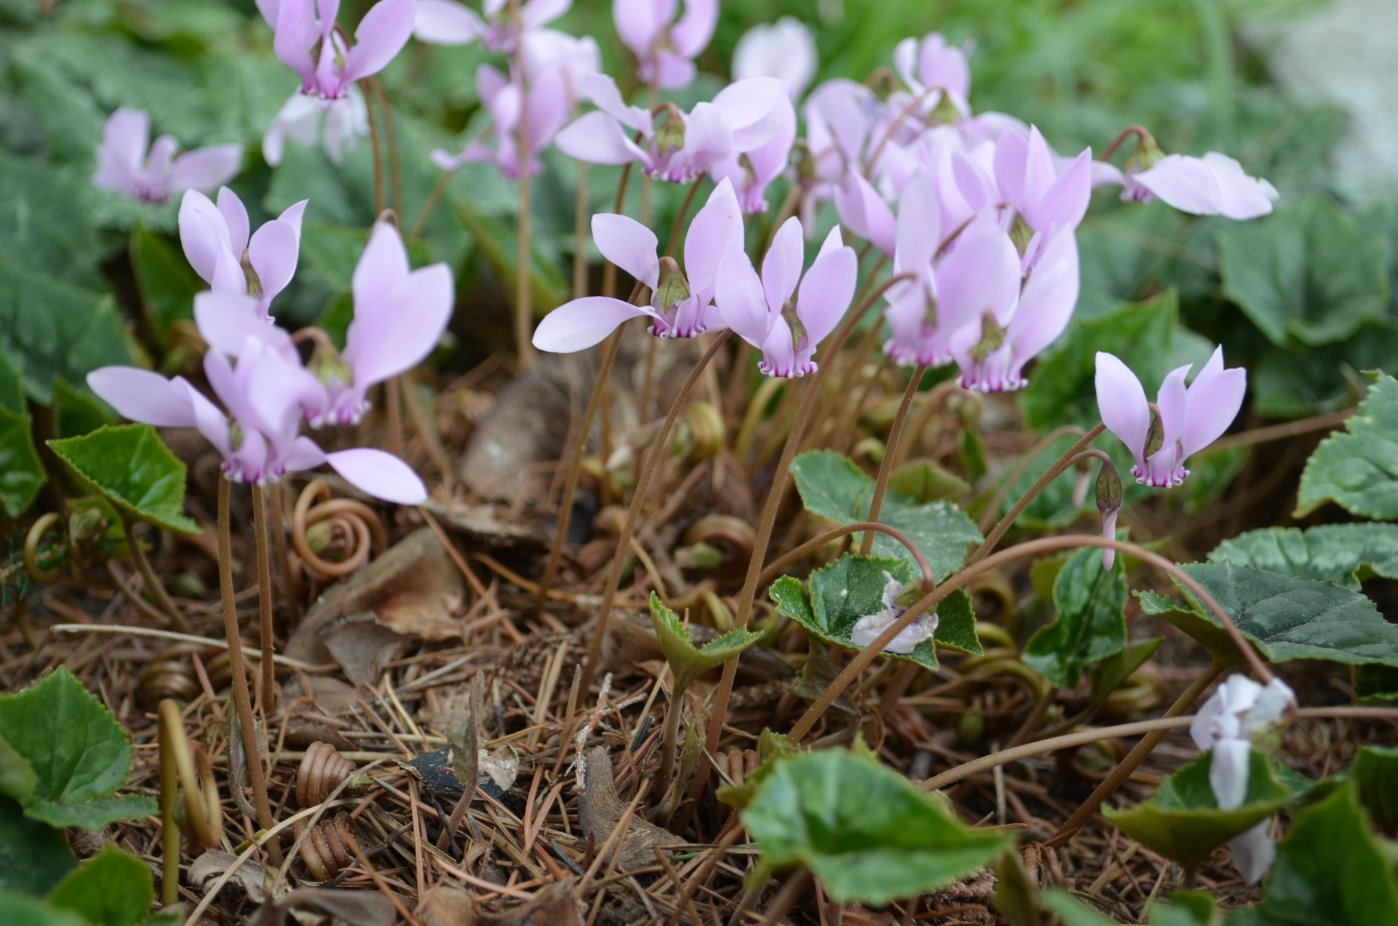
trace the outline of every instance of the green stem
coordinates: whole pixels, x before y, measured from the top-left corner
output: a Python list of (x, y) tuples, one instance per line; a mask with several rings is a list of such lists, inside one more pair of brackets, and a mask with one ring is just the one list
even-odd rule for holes
[[(889, 438), (886, 444), (869, 509), (867, 520), (877, 522), (879, 517), (896, 453), (906, 424), (910, 407), (926, 369), (924, 365), (919, 364), (914, 369), (891, 427)], [(873, 532), (865, 533), (860, 549), (860, 555), (868, 557), (873, 541)]]

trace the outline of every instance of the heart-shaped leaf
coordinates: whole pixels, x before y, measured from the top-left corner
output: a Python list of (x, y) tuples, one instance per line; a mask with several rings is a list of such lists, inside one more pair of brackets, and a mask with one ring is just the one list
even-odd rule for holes
[(1125, 606), (1128, 591), (1120, 571), (1103, 569), (1101, 552), (1093, 547), (1076, 552), (1061, 569), (1054, 583), (1053, 597), (1059, 619), (1034, 634), (1025, 646), (1023, 660), (1058, 688), (1074, 688), (1077, 684), (1085, 667), (1123, 652), (1126, 643)]
[(1398, 519), (1398, 379), (1380, 374), (1355, 414), (1346, 421), (1346, 430), (1327, 437), (1308, 460), (1301, 480), (1295, 517), (1302, 517), (1328, 501), (1332, 501), (1354, 514), (1377, 519)]
[(199, 526), (183, 514), (186, 468), (164, 444), (150, 425), (108, 426), (83, 436), (48, 441), (48, 446), (69, 466), (82, 482), (100, 492), (126, 516), (183, 533), (197, 533)]
[(68, 874), (49, 896), (49, 901), (54, 907), (76, 913), (93, 926), (133, 926), (146, 920), (154, 897), (151, 870), (138, 858), (109, 844), (95, 856)]
[[(62, 879), (77, 864), (66, 841), (58, 831), (25, 815), (23, 809), (13, 801), (0, 796), (0, 892), (11, 891), (23, 894), (43, 895)], [(10, 910), (0, 898), (0, 910)]]
[(677, 688), (686, 687), (693, 678), (738, 656), (762, 636), (760, 632), (739, 628), (722, 635), (700, 646), (695, 646), (686, 627), (672, 610), (662, 603), (657, 593), (652, 592), (650, 600), (652, 623), (667, 661), (675, 675)]
[(1386, 578), (1398, 578), (1398, 524), (1367, 523), (1350, 523), (1318, 526), (1303, 530), (1292, 528), (1269, 528), (1252, 531), (1223, 542), (1209, 554), (1209, 561), (1241, 565), (1299, 578), (1328, 582), (1358, 591), (1361, 571)]

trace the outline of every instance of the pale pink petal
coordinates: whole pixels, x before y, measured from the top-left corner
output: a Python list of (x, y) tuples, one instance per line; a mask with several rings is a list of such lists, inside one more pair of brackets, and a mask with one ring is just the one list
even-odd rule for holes
[(1180, 440), (1184, 433), (1188, 418), (1188, 406), (1185, 380), (1191, 365), (1183, 365), (1167, 374), (1158, 392), (1156, 405), (1159, 409), (1163, 434), (1162, 450), (1168, 450), (1173, 453), (1176, 442)]
[(238, 173), (242, 158), (242, 148), (238, 145), (223, 145), (193, 150), (180, 155), (172, 161), (170, 183), (172, 192), (188, 189), (212, 189), (232, 179)]
[(1208, 152), (1201, 159), (1214, 175), (1218, 183), (1220, 195), (1217, 213), (1236, 220), (1245, 220), (1268, 214), (1272, 211), (1272, 204), (1278, 197), (1277, 191), (1268, 181), (1246, 175), (1241, 166), (1235, 159), (1216, 152)]
[(1075, 227), (1082, 221), (1091, 197), (1092, 161), (1090, 148), (1081, 152), (1052, 184), (1044, 197), (1029, 209), (1026, 219), (1033, 228), (1046, 234), (1063, 227)]
[(395, 504), (415, 505), (427, 500), (427, 491), (421, 480), (409, 466), (398, 458), (384, 451), (367, 448), (359, 448), (325, 454), (325, 461), (345, 480), (365, 493)]
[(284, 210), (279, 216), (277, 220), (287, 223), (295, 232), (299, 245), (303, 215), (309, 200), (303, 199)]
[(204, 194), (194, 190), (187, 190), (182, 198), (178, 219), (181, 244), (187, 259), (197, 274), (207, 283), (213, 284), (215, 271), (220, 257), (232, 250), (224, 217), (214, 204)]
[(378, 73), (392, 60), (405, 45), (413, 30), (415, 0), (380, 0), (364, 16), (355, 32), (356, 43), (346, 57), (343, 81), (350, 82)]
[(417, 365), (432, 351), (446, 328), (454, 302), (452, 274), (446, 264), (434, 264), (413, 272), (375, 298), (376, 305), (369, 311), (357, 304), (355, 318), (347, 332), (344, 360), (352, 367), (355, 388), (366, 389), (371, 384), (384, 381)]
[(240, 256), (248, 245), (250, 224), (247, 211), (240, 198), (227, 187), (220, 187), (216, 200), (218, 210), (223, 219), (227, 229), (229, 242), (233, 253)]
[(285, 356), (295, 356), (295, 349), (287, 333), (265, 319), (256, 299), (243, 294), (224, 292), (205, 292), (195, 296), (193, 313), (198, 330), (212, 351), (236, 357), (252, 339)]
[(794, 293), (804, 265), (804, 232), (798, 219), (792, 217), (786, 220), (776, 233), (762, 263), (762, 288), (768, 305), (778, 311)]
[(589, 163), (619, 165), (634, 161), (643, 161), (646, 155), (631, 139), (617, 122), (606, 113), (594, 111), (583, 115), (559, 132), (555, 139), (555, 146), (569, 156)]
[(686, 0), (684, 14), (671, 30), (671, 40), (675, 49), (679, 54), (691, 59), (697, 56), (709, 44), (718, 20), (718, 0)]
[(730, 84), (715, 96), (712, 103), (721, 112), (733, 138), (733, 151), (752, 150), (766, 143), (777, 130), (776, 114), (779, 107), (790, 106), (784, 87), (776, 78), (750, 78)]
[(1204, 215), (1217, 213), (1222, 196), (1217, 177), (1202, 160), (1175, 154), (1164, 157), (1150, 168), (1131, 177), (1134, 183), (1150, 191), (1153, 195), (1174, 208), (1188, 213)]
[(936, 275), (939, 309), (938, 324), (944, 331), (951, 331), (974, 321), (978, 323), (988, 311), (1002, 324), (1006, 323), (1014, 309), (1020, 286), (1020, 257), (1012, 242), (989, 216), (975, 221), (962, 232), (956, 242), (937, 264)]
[(264, 300), (269, 300), (282, 291), (290, 281), (297, 266), (299, 246), (299, 236), (291, 224), (282, 220), (275, 220), (265, 224), (253, 234), (248, 247), (248, 258), (260, 282)]
[(607, 297), (584, 297), (566, 303), (550, 312), (540, 323), (533, 336), (533, 347), (543, 351), (557, 353), (571, 353), (591, 347), (600, 342), (621, 324), (633, 318), (654, 314), (647, 308), (634, 306), (619, 299)]
[(692, 84), (697, 74), (697, 68), (691, 59), (662, 47), (656, 55), (653, 68), (643, 66), (640, 71), (642, 78), (653, 84), (660, 89), (682, 89)]
[(376, 225), (352, 275), (351, 284), (354, 301), (357, 307), (370, 304), (380, 295), (393, 287), (408, 274), (410, 268), (407, 251), (396, 228), (390, 222), (380, 221)]
[[(771, 316), (771, 327), (761, 345), (762, 359), (758, 368), (766, 375), (782, 377), (802, 376), (807, 370), (800, 364), (801, 360), (791, 328), (786, 319), (777, 313)], [(809, 342), (805, 352), (808, 358), (810, 351)]]
[(281, 0), (274, 30), (274, 52), (276, 57), (298, 74), (306, 84), (312, 82), (315, 76), (315, 65), (311, 52), (321, 34), (312, 5), (308, 0)]
[(897, 272), (920, 272), (927, 268), (941, 240), (941, 234), (936, 192), (931, 174), (919, 171), (907, 185), (900, 198), (896, 226), (894, 267)]
[(87, 374), (86, 381), (89, 388), (125, 418), (158, 427), (189, 427), (195, 424), (194, 410), (190, 399), (188, 386), (183, 380), (173, 381), (151, 371), (126, 366), (110, 366), (94, 370)]
[(1276, 850), (1270, 835), (1271, 819), (1261, 822), (1228, 842), (1234, 866), (1248, 885), (1256, 884), (1268, 871), (1275, 860)]
[(1103, 424), (1130, 450), (1138, 465), (1143, 465), (1145, 447), (1150, 424), (1150, 410), (1141, 382), (1120, 359), (1110, 353), (1098, 352), (1096, 356), (1095, 389)]
[[(719, 108), (711, 103), (698, 103), (685, 120), (685, 138), (682, 152), (689, 175), (696, 175), (708, 170), (711, 166), (727, 157), (734, 151), (733, 136), (729, 124)], [(686, 183), (688, 178), (674, 178)]]
[(706, 203), (695, 216), (689, 227), (684, 244), (684, 268), (692, 291), (697, 295), (712, 294), (720, 263), (729, 246), (743, 247), (744, 233), (742, 213), (731, 183), (725, 178), (714, 190)]
[(787, 16), (770, 25), (758, 25), (751, 28), (741, 37), (734, 50), (732, 62), (732, 74), (735, 79), (765, 76), (774, 77), (782, 81), (791, 99), (799, 99), (814, 77), (818, 64), (817, 51), (812, 33), (803, 23), (792, 17)]
[(895, 217), (887, 204), (869, 182), (857, 173), (850, 173), (845, 183), (836, 188), (834, 202), (841, 222), (856, 235), (872, 243), (878, 250), (886, 255), (891, 255), (895, 252), (897, 243), (897, 227)]
[(613, 7), (614, 22), (619, 36), (626, 47), (637, 57), (643, 60), (649, 56), (662, 30), (673, 18), (676, 0), (614, 0)]
[(453, 0), (418, 0), (413, 20), (413, 33), (419, 41), (435, 44), (452, 45), (466, 44), (480, 39), (485, 31), (485, 26), (479, 15), (466, 6)]
[(1181, 439), (1181, 457), (1188, 457), (1209, 445), (1226, 431), (1239, 412), (1246, 390), (1246, 372), (1241, 368), (1225, 370), (1223, 366), (1222, 346), (1215, 351), (1206, 365), (1188, 388), (1186, 393), (1187, 415)]
[(836, 326), (849, 308), (857, 280), (857, 259), (853, 249), (839, 245), (840, 232), (837, 226), (827, 239), (827, 245), (817, 257), (801, 282), (796, 305), (798, 317), (805, 328), (811, 348), (823, 340)]
[(112, 113), (105, 125), (102, 145), (98, 152), (98, 168), (93, 181), (99, 187), (127, 194), (132, 191), (132, 186), (145, 161), (149, 140), (150, 124), (148, 115), (143, 111), (121, 108)]
[(742, 247), (735, 244), (729, 248), (721, 259), (715, 287), (715, 301), (717, 309), (725, 324), (751, 345), (761, 349), (771, 326), (772, 313), (765, 298), (763, 284)]
[(591, 226), (593, 239), (600, 253), (608, 260), (651, 289), (655, 290), (658, 284), (659, 264), (657, 253), (658, 243), (656, 235), (649, 229), (627, 216), (607, 213), (593, 215)]
[(1047, 246), (1024, 287), (1016, 313), (1010, 323), (1008, 337), (1015, 350), (1016, 360), (1011, 372), (1015, 378), (1024, 363), (1052, 343), (1068, 324), (1079, 294), (1079, 268), (1077, 247), (1071, 227), (1057, 234)]
[(566, 13), (572, 7), (572, 0), (528, 0), (521, 9), (522, 26), (526, 33), (531, 33)]
[(631, 130), (641, 132), (646, 136), (651, 133), (653, 123), (651, 114), (644, 108), (626, 105), (615, 82), (605, 74), (598, 73), (586, 76), (581, 83), (581, 89), (584, 96), (598, 106), (600, 110)]
[(1209, 777), (1219, 808), (1226, 810), (1234, 809), (1242, 805), (1247, 797), (1251, 744), (1245, 739), (1224, 739), (1213, 744)]

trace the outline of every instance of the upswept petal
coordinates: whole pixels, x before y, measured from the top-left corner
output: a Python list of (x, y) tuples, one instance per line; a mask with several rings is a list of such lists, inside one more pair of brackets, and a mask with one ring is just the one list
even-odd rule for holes
[(196, 190), (187, 190), (182, 198), (178, 218), (181, 244), (187, 259), (197, 274), (207, 283), (213, 284), (216, 267), (221, 256), (232, 250), (224, 217), (214, 204), (203, 194)]
[(600, 342), (620, 325), (631, 319), (643, 316), (653, 316), (655, 312), (647, 307), (639, 307), (612, 297), (583, 297), (561, 305), (542, 319), (535, 331), (532, 341), (534, 347), (542, 351), (557, 353), (571, 353), (591, 347)]
[(297, 266), (299, 246), (299, 236), (291, 224), (282, 220), (274, 220), (264, 224), (252, 236), (248, 248), (248, 258), (261, 283), (263, 299), (268, 301), (282, 291), (291, 280)]
[(353, 297), (357, 313), (367, 306), (371, 306), (378, 296), (395, 286), (409, 273), (410, 266), (407, 252), (400, 235), (391, 223), (384, 221), (377, 222), (353, 272), (351, 281)]
[(1251, 745), (1246, 739), (1224, 739), (1213, 744), (1209, 779), (1219, 807), (1225, 810), (1235, 809), (1245, 802), (1248, 786)]
[(224, 221), (232, 251), (239, 257), (248, 246), (250, 223), (247, 211), (240, 198), (227, 187), (219, 187), (216, 203), (218, 211)]
[(727, 121), (718, 107), (711, 103), (702, 102), (695, 105), (685, 120), (685, 139), (682, 151), (683, 170), (677, 172), (685, 175), (685, 183), (689, 176), (702, 173), (734, 152), (733, 134)]
[(413, 30), (415, 0), (379, 0), (363, 17), (355, 31), (355, 43), (346, 57), (342, 80), (347, 84), (377, 73), (387, 66), (405, 45)]
[(239, 171), (242, 158), (242, 147), (238, 145), (224, 145), (198, 149), (184, 153), (174, 158), (171, 166), (170, 185), (171, 192), (178, 192), (187, 189), (212, 189), (232, 179)]
[(761, 345), (762, 359), (759, 364), (759, 369), (767, 375), (784, 377), (804, 375), (805, 367), (799, 364), (800, 358), (794, 339), (793, 333), (786, 319), (778, 314), (773, 314), (771, 327)]
[(566, 154), (578, 160), (599, 164), (617, 165), (646, 160), (646, 153), (634, 143), (616, 120), (604, 112), (594, 111), (583, 115), (561, 130), (555, 138), (555, 145)]
[(453, 0), (418, 0), (414, 14), (412, 26), (413, 33), (419, 41), (435, 44), (454, 45), (468, 44), (481, 38), (485, 31), (485, 24), (478, 14), (466, 6)]
[(613, 4), (613, 15), (615, 27), (622, 42), (636, 57), (643, 60), (648, 57), (662, 30), (673, 18), (676, 2), (671, 0), (616, 0)]
[(939, 327), (946, 331), (953, 331), (970, 322), (977, 321), (988, 311), (1003, 325), (1007, 322), (1014, 310), (1020, 287), (1020, 259), (1014, 245), (991, 217), (985, 216), (972, 222), (937, 264), (936, 277), (939, 308)]
[(895, 217), (885, 201), (867, 180), (858, 173), (851, 172), (845, 182), (835, 189), (834, 201), (841, 223), (850, 228), (853, 233), (869, 241), (885, 255), (891, 255), (896, 251), (897, 239), (897, 226)]
[(429, 354), (438, 342), (450, 318), (454, 300), (452, 274), (446, 264), (433, 264), (413, 272), (376, 298), (378, 304), (371, 309), (356, 303), (355, 319), (348, 328), (343, 356), (353, 371), (353, 381), (356, 389), (367, 389), (370, 384), (384, 381), (415, 366)]
[(658, 285), (659, 264), (657, 236), (649, 229), (627, 216), (600, 212), (592, 217), (591, 224), (593, 240), (599, 251), (606, 259), (654, 291)]
[(325, 454), (324, 459), (342, 478), (365, 493), (395, 504), (412, 505), (420, 504), (427, 499), (427, 491), (421, 480), (407, 464), (397, 457), (384, 451), (368, 448), (358, 448)]
[(1144, 451), (1150, 425), (1150, 410), (1141, 382), (1120, 359), (1110, 353), (1096, 352), (1095, 385), (1097, 400), (1103, 423), (1130, 450), (1138, 465), (1144, 465)]
[(1249, 177), (1235, 159), (1216, 152), (1208, 152), (1201, 159), (1214, 175), (1219, 185), (1220, 199), (1218, 205), (1218, 213), (1234, 220), (1246, 220), (1270, 213), (1272, 209), (1272, 204), (1278, 197), (1278, 192), (1272, 184), (1264, 179)]
[(582, 81), (580, 88), (583, 95), (592, 102), (603, 112), (628, 128), (648, 136), (653, 129), (653, 119), (648, 110), (626, 104), (614, 80), (605, 74), (598, 73), (586, 76)]
[(289, 67), (308, 84), (315, 79), (315, 63), (310, 52), (322, 34), (312, 4), (309, 0), (281, 0), (274, 26), (274, 52), (277, 58)]
[(285, 357), (296, 357), (296, 350), (287, 332), (266, 320), (256, 300), (244, 294), (214, 291), (201, 293), (195, 296), (193, 314), (200, 334), (209, 345), (212, 351), (236, 357), (252, 339)]
[(721, 112), (733, 138), (733, 150), (742, 152), (755, 149), (766, 143), (777, 130), (777, 111), (780, 106), (791, 106), (783, 85), (776, 78), (760, 77), (737, 81), (724, 88), (713, 98), (712, 103)]
[(1167, 204), (1181, 211), (1199, 215), (1215, 214), (1222, 197), (1217, 177), (1201, 159), (1175, 154), (1164, 157), (1147, 170), (1128, 176), (1137, 185), (1142, 187)]
[(729, 248), (721, 259), (719, 271), (715, 286), (715, 303), (719, 314), (727, 326), (754, 347), (761, 349), (771, 327), (774, 313), (770, 311), (762, 282), (742, 247), (736, 244)]
[(801, 282), (797, 300), (797, 316), (805, 327), (810, 344), (813, 348), (830, 333), (849, 309), (857, 281), (857, 260), (854, 250), (840, 244), (840, 230), (837, 225), (826, 239), (826, 243)]
[(900, 198), (896, 226), (894, 265), (896, 272), (921, 272), (927, 268), (941, 241), (941, 234), (936, 192), (931, 175), (925, 171), (919, 171), (906, 185)]
[(1186, 422), (1181, 437), (1182, 457), (1188, 457), (1209, 445), (1226, 431), (1239, 412), (1246, 390), (1246, 372), (1243, 368), (1224, 369), (1221, 345), (1186, 390)]
[(744, 227), (741, 209), (730, 181), (726, 178), (721, 181), (695, 216), (688, 229), (684, 244), (684, 270), (692, 291), (704, 301), (711, 300), (720, 262), (729, 246), (743, 247)]
[(739, 40), (734, 50), (732, 62), (732, 74), (735, 79), (763, 76), (776, 77), (782, 81), (791, 99), (799, 99), (814, 77), (818, 63), (815, 42), (810, 30), (799, 20), (785, 15), (774, 24), (753, 26)]
[(182, 379), (172, 380), (148, 370), (123, 366), (110, 366), (94, 370), (87, 374), (86, 381), (90, 389), (125, 418), (158, 427), (189, 427), (195, 424), (194, 410), (189, 395), (189, 386)]
[(143, 166), (149, 144), (150, 123), (148, 114), (142, 111), (119, 107), (108, 119), (104, 127), (103, 141), (98, 153), (98, 168), (93, 182), (100, 187), (120, 192), (128, 192), (132, 182)]
[(1080, 284), (1078, 253), (1072, 228), (1065, 228), (1056, 235), (1045, 248), (1022, 291), (1019, 305), (1009, 327), (1009, 337), (1016, 354), (1016, 367), (1010, 371), (1017, 375), (1019, 366), (1048, 346), (1067, 326), (1078, 297)]
[(298, 246), (304, 212), (308, 204), (308, 199), (303, 199), (285, 209), (277, 219), (290, 225), (297, 236)]
[(773, 312), (779, 313), (787, 300), (794, 294), (804, 266), (804, 233), (799, 220), (794, 216), (787, 219), (776, 233), (762, 263), (761, 280), (766, 302)]
[(1249, 885), (1257, 884), (1270, 868), (1275, 858), (1276, 850), (1270, 835), (1271, 823), (1270, 818), (1261, 822), (1228, 842), (1234, 866)]
[(1083, 219), (1091, 197), (1092, 183), (1092, 164), (1091, 149), (1085, 149), (1069, 165), (1051, 185), (1044, 197), (1032, 205), (1026, 218), (1031, 227), (1046, 234), (1065, 227), (1076, 227)]
[(572, 7), (572, 0), (528, 0), (520, 10), (522, 26), (525, 32), (532, 32), (560, 17)]
[(1184, 433), (1188, 418), (1188, 407), (1185, 380), (1192, 365), (1186, 364), (1171, 371), (1165, 377), (1157, 395), (1157, 405), (1159, 409), (1163, 434), (1162, 450), (1168, 449), (1173, 454), (1176, 443)]
[(686, 0), (685, 11), (683, 15), (670, 31), (671, 42), (678, 53), (689, 59), (696, 57), (709, 43), (713, 35), (718, 19), (718, 0)]

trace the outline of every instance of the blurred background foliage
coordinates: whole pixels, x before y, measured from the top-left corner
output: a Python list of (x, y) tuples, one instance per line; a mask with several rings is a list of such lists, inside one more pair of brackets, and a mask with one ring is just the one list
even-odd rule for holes
[[(890, 63), (896, 41), (935, 30), (972, 45), (973, 109), (999, 109), (1040, 125), (1059, 152), (1103, 148), (1128, 124), (1147, 125), (1168, 152), (1226, 151), (1282, 192), (1276, 214), (1249, 224), (1185, 216), (1158, 205), (1120, 209), (1101, 193), (1081, 232), (1083, 293), (1075, 322), (1043, 363), (1064, 369), (1104, 336), (1125, 339), (1172, 289), (1165, 331), (1135, 342), (1147, 381), (1165, 362), (1201, 360), (1214, 342), (1252, 370), (1252, 416), (1291, 419), (1349, 406), (1363, 388), (1359, 370), (1392, 367), (1398, 351), (1398, 194), (1380, 188), (1364, 203), (1344, 200), (1331, 161), (1348, 123), (1337, 107), (1298, 102), (1278, 89), (1253, 26), (1285, 30), (1292, 18), (1321, 4), (1302, 0), (726, 0), (715, 39), (699, 63), (706, 75), (678, 101), (706, 98), (722, 85), (735, 42), (749, 26), (791, 14), (813, 26), (821, 59), (821, 77), (863, 78)], [(198, 281), (186, 268), (173, 230), (177, 205), (133, 204), (90, 187), (104, 119), (119, 105), (150, 110), (155, 132), (174, 134), (185, 147), (238, 141), (246, 146), (245, 168), (233, 186), (260, 219), (310, 197), (297, 284), (279, 299), (279, 314), (295, 325), (322, 318), (332, 330), (348, 309), (348, 279), (374, 214), (371, 149), (363, 142), (335, 169), (320, 150), (290, 146), (279, 169), (261, 162), (260, 138), (297, 81), (272, 55), (272, 35), (248, 0), (0, 0), (0, 381), (11, 366), (31, 404), (55, 402), (55, 377), (79, 397), (86, 368), (143, 356), (168, 371), (181, 368), (180, 326)], [(460, 303), (451, 365), (464, 367), (508, 343), (506, 301), (515, 267), (516, 186), (487, 165), (470, 165), (453, 178), (415, 245), (418, 259), (447, 260), (457, 271)], [(474, 93), (477, 65), (505, 62), (481, 49), (411, 45), (384, 75), (398, 140), (403, 224), (410, 229), (441, 175), (427, 155), (437, 147), (455, 151), (485, 124)], [(536, 310), (541, 314), (566, 297), (572, 255), (577, 168), (552, 151), (534, 188)], [(579, 0), (557, 27), (597, 38), (610, 73), (630, 74), (614, 35), (609, 1)], [(586, 192), (593, 211), (610, 210), (618, 171), (591, 167)], [(667, 229), (685, 189), (656, 186), (656, 228)], [(1031, 419), (1041, 420), (1064, 383), (1057, 378), (1024, 400)], [(26, 419), (34, 406), (12, 401), (0, 413)], [(361, 0), (343, 5), (342, 23), (369, 5)], [(627, 209), (636, 209), (640, 184), (632, 183)], [(1140, 311), (1118, 307), (1150, 300)]]

